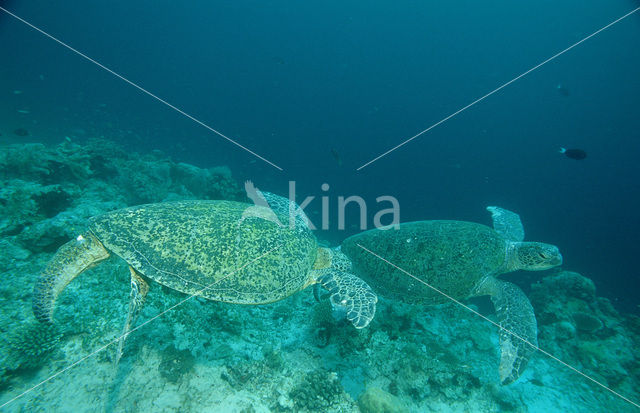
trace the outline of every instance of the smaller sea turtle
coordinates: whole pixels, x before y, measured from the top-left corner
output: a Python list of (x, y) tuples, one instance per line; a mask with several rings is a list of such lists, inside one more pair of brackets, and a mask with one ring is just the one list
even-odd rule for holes
[[(441, 304), (474, 296), (489, 295), (496, 309), (500, 330), (501, 361), (499, 370), (501, 382), (506, 385), (517, 379), (523, 371), (534, 349), (530, 344), (537, 346), (537, 327), (533, 308), (524, 293), (514, 284), (497, 279), (498, 275), (517, 270), (543, 270), (562, 264), (562, 257), (556, 246), (535, 242), (523, 242), (524, 232), (519, 216), (512, 212), (496, 207), (488, 207), (493, 219), (493, 229), (481, 224), (459, 221), (426, 221), (402, 223), (398, 229), (375, 229), (352, 236), (343, 242), (341, 249), (351, 260), (356, 274), (360, 276), (378, 292), (408, 301), (430, 304)], [(362, 248), (367, 249), (417, 277), (420, 281), (414, 279)], [(530, 343), (517, 338), (514, 334)]]
[(114, 211), (91, 219), (86, 233), (63, 245), (44, 269), (34, 289), (33, 308), (37, 320), (51, 323), (56, 299), (69, 282), (85, 270), (114, 254), (128, 262), (131, 278), (131, 288), (129, 312), (117, 355), (119, 359), (124, 341), (130, 330), (148, 292), (148, 279), (178, 291), (216, 301), (244, 304), (263, 304), (281, 300), (313, 284), (319, 284), (330, 292), (332, 305), (344, 308), (347, 318), (357, 328), (365, 328), (374, 317), (377, 297), (366, 283), (348, 272), (344, 262), (349, 260), (341, 253), (320, 247), (308, 224), (308, 220), (299, 206), (285, 198), (269, 193), (255, 192), (268, 207), (230, 201), (181, 201), (143, 205)]

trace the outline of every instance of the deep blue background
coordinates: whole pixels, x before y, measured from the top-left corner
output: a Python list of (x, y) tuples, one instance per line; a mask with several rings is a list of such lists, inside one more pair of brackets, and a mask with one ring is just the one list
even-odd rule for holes
[[(5, 141), (14, 127), (27, 127), (38, 141), (58, 142), (66, 135), (78, 140), (100, 135), (139, 150), (161, 149), (176, 159), (204, 166), (227, 164), (239, 180), (252, 179), (260, 188), (286, 194), (288, 180), (296, 180), (299, 195), (323, 195), (319, 185), (328, 182), (332, 219), (339, 195), (361, 195), (369, 201), (369, 219), (376, 211), (375, 196), (392, 194), (400, 200), (402, 221), (443, 218), (490, 222), (484, 206), (499, 205), (521, 213), (529, 239), (558, 244), (565, 257), (564, 268), (577, 271), (595, 280), (600, 292), (628, 311), (639, 311), (639, 292), (640, 128), (640, 11), (363, 170), (356, 172), (357, 167), (640, 5), (631, 0), (558, 1), (471, 1), (331, 2), (243, 1), (207, 2), (142, 1), (56, 2), (0, 2), (15, 13), (284, 168), (283, 173), (255, 158), (0, 11), (0, 132)], [(579, 163), (556, 153), (560, 146), (584, 148), (590, 156)], [(338, 232), (334, 219), (330, 231), (318, 235), (336, 243), (354, 231)], [(312, 220), (317, 220), (320, 201), (315, 199), (309, 209)], [(555, 89), (560, 82), (571, 93), (565, 97)], [(353, 210), (347, 225), (358, 223)], [(333, 148), (343, 165), (331, 154)]]

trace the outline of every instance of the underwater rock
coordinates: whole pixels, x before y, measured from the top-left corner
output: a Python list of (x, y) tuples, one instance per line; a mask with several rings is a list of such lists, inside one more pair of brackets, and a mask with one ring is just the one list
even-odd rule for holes
[(41, 192), (33, 194), (31, 198), (35, 201), (38, 209), (38, 213), (42, 214), (47, 218), (51, 218), (68, 208), (72, 202), (72, 197), (70, 193), (66, 191), (59, 185), (52, 185), (43, 188)]
[(204, 194), (205, 199), (222, 199), (242, 201), (245, 200), (246, 196), (243, 190), (235, 181), (232, 177), (231, 170), (225, 166), (220, 166), (207, 169), (208, 173), (207, 190)]
[(95, 139), (89, 140), (85, 145), (79, 145), (68, 139), (54, 147), (48, 147), (39, 143), (5, 145), (0, 153), (0, 179), (18, 179), (45, 185), (53, 184), (64, 185), (71, 183), (78, 185), (83, 191), (90, 191), (100, 182), (105, 182), (127, 199), (127, 205), (162, 201), (168, 198), (175, 199), (225, 199), (240, 200), (244, 199), (244, 194), (240, 186), (232, 177), (231, 172), (228, 167), (215, 167), (204, 169), (182, 163), (174, 163), (166, 156), (158, 152), (142, 155), (134, 153), (127, 153), (113, 142)]
[(33, 252), (54, 252), (59, 247), (82, 232), (85, 226), (88, 216), (78, 213), (74, 210), (59, 213), (55, 217), (37, 222), (27, 227), (18, 235), (17, 239), (28, 249)]
[(359, 351), (364, 349), (369, 341), (372, 333), (376, 329), (353, 329), (346, 318), (336, 319), (334, 308), (327, 297), (323, 297), (320, 302), (315, 305), (313, 310), (311, 323), (309, 325), (313, 338), (312, 343), (319, 348), (323, 348), (331, 344), (337, 345), (338, 352), (344, 357), (354, 352)]
[(633, 394), (637, 386), (635, 379), (631, 378), (629, 371), (635, 363), (634, 349), (638, 340), (630, 331), (623, 328), (624, 321), (608, 300), (595, 295), (595, 287), (592, 281), (575, 272), (565, 271), (546, 277), (532, 286), (531, 296), (539, 322), (539, 335), (540, 347), (544, 348), (568, 364), (579, 368), (585, 373), (622, 394)]
[(332, 314), (332, 309), (329, 300), (324, 299), (314, 307), (312, 318), (310, 326), (314, 332), (314, 341), (317, 346), (321, 348), (326, 347), (330, 342), (332, 334), (333, 335), (336, 328), (336, 320), (333, 319)]
[(127, 203), (131, 205), (159, 202), (165, 199), (172, 184), (170, 173), (170, 165), (167, 161), (161, 160), (148, 160), (144, 164), (135, 161), (119, 162), (119, 175), (115, 178), (114, 183), (119, 187), (124, 189), (124, 192), (127, 197)]
[(368, 387), (364, 393), (358, 398), (358, 405), (362, 413), (408, 413), (409, 411), (402, 401), (395, 396), (377, 387)]
[(530, 295), (531, 302), (534, 307), (539, 326), (549, 325), (561, 321), (572, 321), (570, 315), (576, 312), (592, 313), (597, 307), (597, 302), (595, 292), (595, 285), (591, 280), (577, 273), (568, 271), (563, 271), (556, 274), (545, 277), (538, 282), (532, 285), (532, 289)]
[(0, 235), (5, 236), (13, 236), (19, 234), (24, 228), (37, 220), (38, 210), (36, 202), (32, 199), (32, 195), (42, 189), (41, 185), (34, 183), (16, 179), (6, 181), (0, 181)]
[(560, 321), (556, 326), (556, 335), (557, 339), (562, 340), (566, 340), (574, 338), (576, 335), (576, 327), (571, 323), (567, 321)]
[(512, 411), (517, 408), (518, 404), (518, 400), (516, 396), (509, 390), (503, 386), (491, 385), (490, 390), (491, 394), (503, 411)]
[(9, 239), (5, 238), (0, 238), (0, 251), (2, 251), (2, 254), (0, 254), (0, 268), (4, 269), (8, 269), (12, 267), (14, 263), (23, 261), (29, 258), (31, 254), (29, 251), (21, 247), (14, 242)]
[[(68, 139), (56, 146), (49, 147), (39, 143), (5, 145), (0, 152), (0, 236), (18, 236), (23, 245), (33, 252), (49, 252), (61, 245), (64, 240), (74, 236), (83, 229), (87, 218), (115, 209), (134, 204), (162, 201), (170, 197), (177, 199), (242, 199), (243, 192), (227, 167), (203, 169), (187, 164), (175, 164), (162, 154), (139, 155), (134, 153), (127, 153), (110, 141), (93, 139), (83, 146)], [(68, 209), (75, 204), (85, 204), (81, 209)]]
[(634, 315), (629, 313), (626, 317), (625, 323), (629, 329), (630, 330), (636, 335), (640, 338), (640, 316)]
[(545, 277), (539, 282), (532, 286), (533, 291), (537, 290), (542, 294), (548, 294), (551, 296), (556, 296), (561, 295), (580, 299), (590, 303), (595, 301), (595, 297), (596, 289), (593, 281), (585, 277), (578, 273), (569, 271), (562, 271), (557, 274)]
[(172, 165), (171, 166), (171, 177), (182, 184), (188, 190), (194, 193), (203, 191), (207, 185), (207, 171), (190, 164), (182, 163), (177, 163)]
[(173, 344), (169, 344), (161, 353), (162, 356), (160, 364), (158, 368), (161, 376), (170, 383), (177, 383), (184, 376), (190, 373), (194, 370), (195, 362), (195, 358), (189, 349), (178, 350)]
[(597, 307), (605, 316), (616, 318), (620, 318), (620, 314), (615, 308), (609, 299), (605, 297), (597, 297)]
[(182, 186), (184, 191), (180, 191), (178, 188), (172, 189), (178, 192), (187, 192), (199, 199), (211, 199), (244, 200), (244, 193), (241, 189), (235, 182), (232, 177), (230, 169), (226, 167), (219, 167), (204, 169), (185, 163), (171, 164), (171, 177), (175, 181), (177, 186)]
[(236, 363), (226, 365), (226, 372), (222, 372), (220, 376), (222, 380), (226, 381), (232, 388), (238, 391), (250, 386), (257, 381), (258, 382), (264, 379), (264, 364), (252, 361), (241, 361)]

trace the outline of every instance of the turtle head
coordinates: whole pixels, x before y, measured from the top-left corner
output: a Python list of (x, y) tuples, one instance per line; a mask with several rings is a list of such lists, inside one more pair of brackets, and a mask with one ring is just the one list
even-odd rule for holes
[(510, 270), (515, 270), (519, 269), (531, 271), (536, 271), (548, 269), (562, 264), (563, 259), (561, 254), (556, 246), (549, 244), (537, 242), (512, 242), (512, 248), (507, 248), (511, 252), (508, 259)]

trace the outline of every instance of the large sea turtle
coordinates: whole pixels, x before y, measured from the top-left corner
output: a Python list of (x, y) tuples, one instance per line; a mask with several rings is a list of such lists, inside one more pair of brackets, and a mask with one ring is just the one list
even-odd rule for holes
[(320, 284), (330, 292), (332, 304), (345, 309), (347, 318), (357, 329), (367, 326), (374, 316), (377, 297), (366, 283), (346, 271), (351, 266), (343, 254), (319, 246), (303, 212), (295, 203), (274, 194), (260, 193), (271, 208), (230, 201), (184, 201), (149, 204), (117, 210), (91, 219), (86, 233), (60, 247), (39, 278), (34, 289), (33, 310), (37, 320), (51, 323), (56, 299), (69, 282), (82, 272), (113, 254), (128, 262), (131, 278), (131, 288), (129, 312), (118, 352), (119, 359), (123, 343), (143, 303), (148, 289), (148, 279), (178, 291), (216, 301), (245, 304), (263, 304), (281, 300), (313, 284)]
[[(524, 293), (514, 284), (497, 279), (498, 275), (517, 270), (543, 270), (562, 264), (562, 256), (556, 246), (535, 242), (523, 242), (524, 232), (519, 216), (512, 212), (496, 207), (488, 207), (493, 219), (493, 229), (483, 225), (471, 222), (438, 220), (401, 223), (398, 229), (374, 229), (349, 237), (342, 243), (341, 250), (351, 259), (356, 274), (360, 276), (380, 294), (386, 294), (411, 302), (438, 304), (464, 299), (474, 296), (489, 295), (496, 309), (500, 332), (501, 361), (499, 371), (501, 382), (506, 385), (517, 379), (523, 371), (534, 348), (530, 344), (537, 346), (537, 327), (533, 308)], [(372, 252), (398, 266), (420, 280), (416, 280), (371, 253)]]

